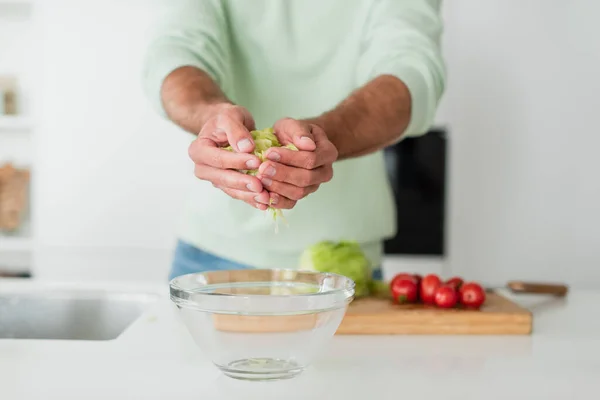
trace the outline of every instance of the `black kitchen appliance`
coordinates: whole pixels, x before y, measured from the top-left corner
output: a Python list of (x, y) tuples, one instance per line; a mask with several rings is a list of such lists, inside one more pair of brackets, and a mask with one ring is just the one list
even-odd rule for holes
[(395, 145), (386, 148), (384, 153), (389, 177), (394, 192), (397, 215), (397, 234), (385, 242), (384, 253), (392, 255), (412, 255), (443, 256), (445, 248), (446, 192), (447, 187), (446, 158), (447, 151), (446, 128), (433, 128), (425, 135), (413, 138), (408, 138)]

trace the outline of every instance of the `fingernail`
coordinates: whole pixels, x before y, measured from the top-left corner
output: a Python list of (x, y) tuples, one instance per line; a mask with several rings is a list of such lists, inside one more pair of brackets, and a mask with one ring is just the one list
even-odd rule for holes
[(313, 142), (313, 141), (310, 137), (304, 136), (303, 135), (300, 139), (300, 140), (305, 141), (309, 141)]
[(272, 177), (275, 175), (276, 171), (274, 167), (272, 166), (268, 166), (263, 172), (264, 175)]
[(260, 199), (260, 196), (256, 196), (255, 195), (254, 200), (259, 203), (266, 204), (263, 200)]
[(252, 148), (252, 144), (249, 139), (241, 139), (237, 144), (238, 150), (244, 152), (248, 151)]
[(267, 156), (268, 159), (274, 161), (278, 161), (282, 158), (281, 157), (278, 153), (273, 151), (274, 152), (270, 152)]
[(252, 191), (253, 192), (260, 192), (260, 188), (257, 187), (251, 183), (248, 183), (246, 186), (248, 190)]
[(260, 164), (258, 160), (252, 159), (250, 160), (249, 160), (244, 164), (246, 165), (248, 169), (256, 169), (258, 168)]
[(279, 197), (277, 194), (272, 194), (272, 196), (270, 200), (270, 204), (276, 205), (278, 203)]
[(272, 184), (272, 180), (268, 178), (262, 178), (262, 180), (261, 181), (264, 186), (270, 186)]

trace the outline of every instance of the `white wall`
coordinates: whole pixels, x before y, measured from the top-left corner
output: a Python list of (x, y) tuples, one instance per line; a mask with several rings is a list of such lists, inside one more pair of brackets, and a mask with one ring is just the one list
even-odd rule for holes
[[(600, 170), (600, 160), (593, 153), (600, 145), (594, 118), (598, 103), (600, 59), (597, 43), (600, 28), (593, 19), (600, 11), (600, 3), (593, 0), (559, 1), (452, 0), (445, 2), (446, 32), (445, 43), (449, 72), (448, 90), (437, 120), (451, 128), (449, 247), (447, 265), (452, 272), (498, 284), (510, 279), (563, 280), (582, 286), (600, 285), (599, 255), (600, 222), (600, 186), (594, 172)], [(160, 10), (162, 3), (141, 0), (92, 2), (57, 0), (40, 3), (38, 21), (43, 40), (40, 101), (41, 130), (37, 134), (36, 216), (37, 270), (41, 277), (134, 277), (140, 269), (156, 280), (166, 271), (179, 207), (191, 170), (186, 154), (188, 138), (154, 116), (139, 91), (139, 64), (147, 26)]]
[(511, 279), (560, 280), (583, 286), (600, 286), (600, 190), (600, 160), (595, 153), (600, 144), (598, 117), (600, 85), (600, 28), (596, 17), (600, 12), (600, 3), (593, 0), (559, 1), (531, 0), (516, 2), (501, 0), (454, 0), (446, 2), (447, 31), (445, 40), (450, 80), (448, 92), (439, 116), (451, 129), (451, 156), (449, 262), (453, 271), (498, 283)]
[(39, 163), (35, 174), (34, 220), (37, 249), (35, 271), (40, 278), (138, 277), (142, 273), (147, 277), (164, 279), (186, 181), (192, 178), (193, 167), (186, 156), (190, 137), (158, 118), (151, 110), (142, 94), (140, 84), (141, 61), (149, 24), (161, 9), (161, 1), (102, 1), (53, 0), (38, 3), (36, 11), (36, 22), (41, 40), (42, 63), (38, 110), (41, 129), (36, 134), (36, 159)]

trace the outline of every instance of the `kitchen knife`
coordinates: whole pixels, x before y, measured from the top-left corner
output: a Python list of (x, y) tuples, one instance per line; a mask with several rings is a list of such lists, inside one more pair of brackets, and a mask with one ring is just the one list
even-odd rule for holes
[(507, 289), (516, 294), (540, 294), (551, 295), (559, 297), (564, 297), (568, 292), (568, 286), (564, 284), (520, 281), (508, 281), (505, 287), (487, 287), (485, 291), (492, 292), (499, 289)]

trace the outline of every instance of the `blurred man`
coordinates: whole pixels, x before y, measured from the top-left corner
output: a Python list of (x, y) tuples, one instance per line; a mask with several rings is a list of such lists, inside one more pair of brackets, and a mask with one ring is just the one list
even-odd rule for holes
[[(197, 136), (188, 150), (198, 179), (187, 205), (170, 277), (198, 271), (255, 267), (268, 268), (295, 268), (303, 249), (321, 240), (357, 240), (376, 270), (381, 263), (383, 240), (396, 234), (392, 193), (387, 180), (382, 149), (406, 137), (424, 134), (432, 124), (436, 108), (444, 89), (445, 71), (440, 49), (442, 26), (439, 0), (193, 0), (173, 3), (173, 14), (162, 25), (147, 54), (144, 78), (145, 90), (159, 112), (185, 130)], [(268, 151), (265, 163), (252, 154), (255, 145), (249, 131), (273, 126), (282, 144), (293, 143), (300, 151), (277, 148)], [(272, 220), (262, 214), (269, 204), (284, 211), (289, 226), (275, 234)], [(257, 177), (236, 171), (259, 168)], [(221, 149), (231, 144), (234, 153)]]

